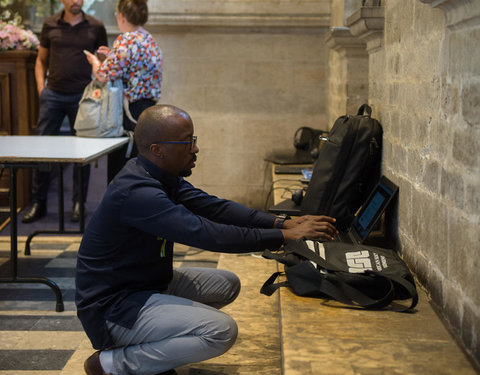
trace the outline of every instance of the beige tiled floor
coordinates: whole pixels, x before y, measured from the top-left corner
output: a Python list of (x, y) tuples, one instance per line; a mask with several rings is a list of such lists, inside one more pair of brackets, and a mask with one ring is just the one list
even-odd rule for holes
[[(277, 375), (281, 373), (280, 341), (278, 325), (278, 296), (271, 298), (259, 294), (259, 286), (265, 277), (275, 269), (275, 265), (253, 255), (226, 255), (202, 251), (177, 245), (175, 266), (205, 266), (226, 268), (238, 274), (242, 282), (242, 289), (237, 301), (223, 309), (237, 321), (239, 328), (239, 336), (234, 347), (223, 356), (204, 362), (177, 369), (178, 375), (211, 375), (244, 374)], [(73, 331), (3, 330), (0, 334), (0, 352), (7, 356), (16, 352), (29, 351), (41, 352), (44, 356), (56, 355), (55, 350), (70, 350), (72, 353), (62, 369), (48, 370), (22, 370), (22, 364), (16, 369), (4, 370), (0, 362), (0, 375), (37, 375), (84, 375), (83, 362), (93, 351), (90, 342), (82, 330)], [(23, 237), (19, 246), (19, 263), (26, 262), (45, 261), (45, 269), (70, 269), (74, 267), (74, 257), (80, 242), (80, 238), (56, 238), (50, 249), (48, 243), (53, 240), (39, 237), (32, 245), (32, 257), (23, 256)], [(8, 300), (0, 297), (0, 320), (13, 317), (70, 317), (75, 318), (75, 308), (72, 301), (65, 301), (65, 311), (60, 313), (54, 311), (54, 300), (52, 292), (44, 301)], [(8, 261), (9, 238), (0, 236), (0, 266)], [(63, 291), (74, 289), (73, 277), (52, 277)], [(4, 284), (1, 288), (18, 289), (26, 286), (21, 284)], [(37, 290), (49, 290), (44, 286), (31, 284), (27, 287)]]
[[(468, 375), (478, 373), (434, 312), (425, 293), (420, 288), (420, 301), (414, 313), (405, 314), (388, 311), (369, 311), (347, 308), (334, 302), (319, 299), (298, 297), (285, 287), (269, 298), (259, 293), (260, 286), (277, 267), (275, 263), (250, 254), (219, 254), (178, 246), (175, 266), (190, 265), (216, 266), (238, 273), (242, 283), (242, 290), (237, 300), (224, 309), (239, 324), (239, 337), (233, 348), (223, 356), (177, 369), (179, 375), (237, 375), (257, 374), (261, 375), (376, 374), (453, 374)], [(0, 331), (0, 375), (83, 375), (83, 362), (93, 351), (88, 339), (80, 328), (64, 331), (50, 328), (49, 330), (27, 330), (7, 329)], [(51, 320), (75, 319), (75, 307), (71, 300), (65, 302), (65, 312), (55, 313), (53, 295), (36, 301), (3, 299), (1, 293), (25, 287), (17, 284), (0, 284), (0, 324), (4, 319), (47, 318)], [(74, 265), (74, 257), (79, 245), (79, 238), (60, 238), (57, 243), (40, 237), (32, 248), (32, 257), (25, 258), (21, 252), (19, 262), (45, 262), (44, 270), (71, 270)], [(56, 356), (58, 352), (67, 352), (68, 357), (62, 368), (34, 370), (22, 370), (21, 360), (18, 368), (6, 370), (1, 363), (1, 358), (30, 350), (47, 356)], [(9, 238), (0, 237), (0, 268), (8, 260)], [(55, 279), (63, 290), (73, 290), (73, 279), (68, 273)], [(38, 285), (32, 289), (40, 292), (46, 287)]]
[(394, 374), (420, 374), (425, 375), (452, 374), (472, 375), (477, 372), (445, 327), (430, 305), (427, 297), (421, 288), (417, 288), (419, 292), (419, 302), (413, 313), (400, 313), (392, 311), (369, 311), (362, 309), (347, 308), (339, 303), (313, 298), (296, 297), (288, 288), (281, 291), (281, 309), (285, 375), (306, 375), (329, 374), (349, 375)]

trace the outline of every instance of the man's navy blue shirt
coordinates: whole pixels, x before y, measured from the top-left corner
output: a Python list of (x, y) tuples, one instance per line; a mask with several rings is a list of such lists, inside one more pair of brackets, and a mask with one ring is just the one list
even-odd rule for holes
[(171, 176), (140, 155), (130, 160), (109, 185), (103, 199), (86, 228), (78, 254), (76, 276), (76, 296), (77, 314), (95, 349), (104, 349), (112, 346), (113, 342), (106, 328), (106, 319), (127, 328), (132, 327), (142, 306), (151, 295), (165, 290), (172, 277), (173, 263), (173, 242), (213, 251), (237, 253), (279, 248), (284, 240), (281, 230), (272, 228), (276, 217), (231, 201), (209, 195), (181, 178)]

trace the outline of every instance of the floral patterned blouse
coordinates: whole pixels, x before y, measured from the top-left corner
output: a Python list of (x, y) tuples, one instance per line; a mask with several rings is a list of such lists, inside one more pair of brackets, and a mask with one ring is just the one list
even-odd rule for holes
[(113, 45), (112, 49), (98, 70), (99, 75), (103, 76), (108, 80), (114, 81), (119, 78), (123, 79), (124, 93), (130, 103), (143, 98), (157, 100), (161, 97), (161, 89), (163, 66), (162, 53), (154, 39), (146, 30), (141, 29), (136, 31), (124, 33), (118, 36)]

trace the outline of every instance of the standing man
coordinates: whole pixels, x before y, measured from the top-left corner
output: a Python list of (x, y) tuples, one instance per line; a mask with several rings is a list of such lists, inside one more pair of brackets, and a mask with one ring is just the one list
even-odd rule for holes
[(174, 368), (215, 357), (225, 352), (234, 344), (237, 334), (237, 325), (232, 318), (218, 309), (234, 301), (240, 290), (240, 281), (236, 275), (226, 270), (206, 268), (173, 268), (174, 242), (217, 252), (239, 253), (279, 248), (285, 241), (303, 238), (323, 238), (330, 241), (337, 232), (334, 225), (335, 219), (324, 216), (303, 216), (286, 220), (267, 213), (248, 208), (235, 202), (215, 197), (193, 186), (183, 178), (190, 175), (195, 166), (199, 150), (191, 117), (184, 111), (171, 105), (157, 105), (147, 109), (141, 114), (135, 129), (135, 139), (139, 156), (130, 160), (110, 183), (102, 201), (87, 226), (78, 254), (76, 272), (76, 298), (77, 314), (94, 347), (99, 350), (86, 360), (84, 367), (87, 375), (176, 374)]
[[(67, 115), (69, 121), (71, 133), (75, 134), (73, 128), (78, 108), (84, 89), (91, 80), (92, 71), (83, 51), (87, 50), (93, 53), (102, 45), (107, 45), (107, 36), (105, 28), (102, 22), (82, 12), (83, 0), (60, 0), (64, 6), (63, 11), (48, 18), (44, 22), (40, 37), (40, 45), (35, 66), (35, 74), (40, 101), (37, 128), (37, 135), (58, 135), (63, 121)], [(46, 215), (47, 207), (47, 199), (50, 176), (49, 172), (35, 170), (33, 178), (32, 191), (33, 204), (23, 217), (22, 222), (31, 223)], [(73, 205), (71, 221), (80, 221), (80, 205), (84, 205), (87, 193), (90, 171), (90, 165), (74, 168), (73, 189)], [(80, 173), (83, 173), (83, 186), (79, 187)], [(81, 200), (80, 189), (83, 189), (83, 200)]]

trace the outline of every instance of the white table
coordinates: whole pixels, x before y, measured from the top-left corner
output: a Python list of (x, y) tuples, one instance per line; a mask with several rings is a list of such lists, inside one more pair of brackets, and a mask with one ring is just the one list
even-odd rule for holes
[[(32, 277), (26, 278), (18, 277), (17, 212), (17, 170), (23, 168), (36, 168), (46, 163), (60, 165), (60, 171), (58, 179), (59, 187), (59, 231), (37, 231), (29, 235), (26, 243), (25, 254), (30, 255), (29, 243), (34, 236), (41, 233), (53, 234), (84, 233), (84, 209), (81, 204), (80, 221), (80, 228), (78, 232), (64, 231), (63, 197), (63, 164), (74, 163), (81, 165), (86, 165), (119, 148), (128, 142), (128, 137), (116, 138), (87, 138), (71, 136), (0, 136), (0, 168), (10, 168), (10, 189), (9, 196), (10, 206), (11, 268), (11, 278), (0, 279), (0, 283), (42, 283), (48, 285), (56, 294), (56, 311), (60, 312), (64, 310), (62, 294), (55, 282), (42, 277)], [(83, 181), (79, 181), (81, 187)], [(79, 178), (82, 179), (82, 173)], [(82, 188), (79, 193), (82, 194)]]

